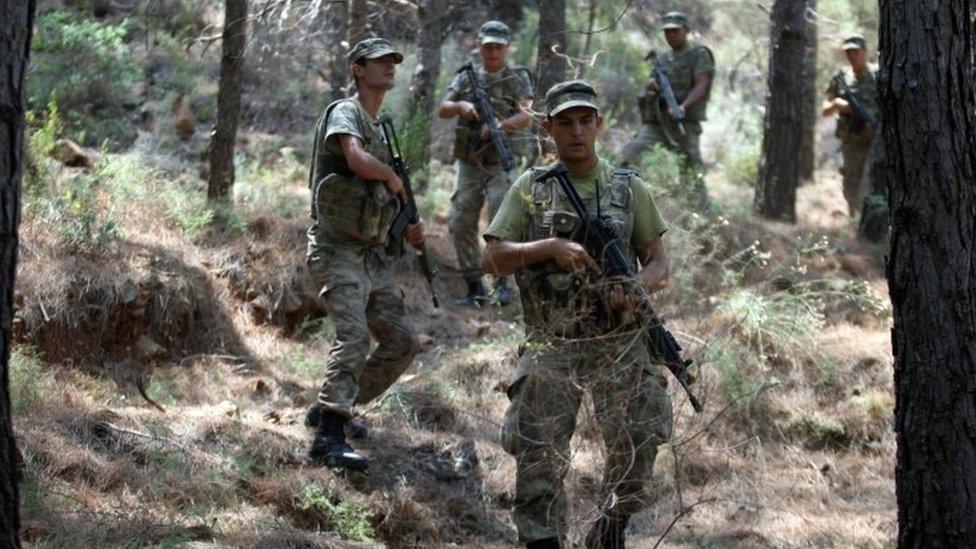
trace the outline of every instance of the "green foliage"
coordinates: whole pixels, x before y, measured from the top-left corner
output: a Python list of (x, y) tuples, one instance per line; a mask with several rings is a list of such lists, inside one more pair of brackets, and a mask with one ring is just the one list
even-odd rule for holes
[(427, 179), (426, 167), (423, 161), (424, 144), (428, 139), (428, 134), (430, 123), (430, 117), (419, 109), (411, 115), (411, 109), (404, 109), (396, 126), (401, 152), (405, 162), (410, 168), (414, 177), (417, 181)]
[(760, 156), (761, 152), (757, 141), (754, 146), (743, 147), (733, 152), (728, 158), (724, 171), (727, 181), (733, 185), (748, 186), (754, 186), (757, 179), (760, 162)]
[(742, 289), (732, 293), (719, 308), (732, 317), (734, 328), (749, 346), (760, 353), (760, 359), (764, 361), (770, 353), (794, 353), (809, 345), (824, 324), (823, 305), (821, 296), (812, 291), (783, 291), (770, 294), (762, 294), (753, 289)]
[[(51, 177), (51, 162), (49, 155), (58, 139), (63, 135), (63, 129), (56, 101), (52, 100), (48, 105), (46, 116), (41, 117), (34, 111), (28, 112), (26, 116), (27, 134), (27, 159), (24, 182), (25, 201), (35, 200), (40, 196)], [(44, 118), (38, 127), (39, 118)]]
[(19, 347), (14, 347), (9, 363), (10, 373), (11, 405), (13, 412), (25, 415), (47, 400), (50, 392), (50, 384), (43, 370), (43, 363), (35, 352)]
[(256, 160), (247, 159), (240, 163), (234, 187), (235, 201), (247, 211), (266, 211), (280, 217), (294, 217), (308, 209), (307, 198), (294, 192), (294, 190), (284, 183), (302, 181), (307, 177), (307, 167), (298, 161), (292, 148), (284, 147), (272, 153), (280, 156), (272, 165), (266, 165)]
[(656, 145), (644, 154), (641, 162), (642, 168), (641, 175), (644, 181), (649, 187), (655, 196), (665, 194), (673, 198), (677, 195), (684, 194), (687, 186), (683, 184), (684, 179), (683, 168), (683, 160), (680, 155), (660, 145)]
[(367, 507), (348, 501), (338, 500), (338, 498), (332, 497), (322, 488), (317, 485), (311, 484), (305, 486), (296, 504), (297, 508), (304, 511), (316, 511), (324, 514), (330, 524), (332, 530), (343, 539), (364, 542), (372, 541), (375, 537), (375, 533), (370, 521), (371, 512)]
[(70, 250), (77, 252), (99, 253), (103, 251), (108, 244), (117, 240), (119, 236), (119, 224), (117, 220), (107, 216), (105, 211), (100, 207), (97, 182), (94, 178), (83, 176), (69, 181), (64, 193), (56, 203), (56, 207), (60, 210), (57, 227), (63, 244)]
[(32, 46), (33, 57), (28, 82), (28, 95), (31, 105), (57, 103), (67, 127), (84, 135), (86, 143), (98, 145), (106, 139), (115, 145), (126, 143), (134, 136), (134, 131), (122, 107), (127, 91), (139, 76), (139, 68), (133, 60), (130, 48), (124, 41), (129, 24), (124, 21), (117, 25), (99, 23), (65, 11), (54, 11), (39, 16)]

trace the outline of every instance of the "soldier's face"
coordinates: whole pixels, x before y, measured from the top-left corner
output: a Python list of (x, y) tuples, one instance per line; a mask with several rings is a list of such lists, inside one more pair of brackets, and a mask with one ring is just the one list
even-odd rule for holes
[(666, 29), (664, 32), (665, 38), (667, 42), (672, 49), (682, 49), (685, 45), (687, 41), (687, 37), (689, 30), (686, 28), (679, 28), (675, 29)]
[(396, 61), (397, 57), (393, 54), (389, 54), (375, 59), (370, 59), (366, 61), (365, 65), (353, 65), (353, 70), (361, 86), (388, 90), (393, 88), (395, 83)]
[(855, 49), (848, 49), (844, 51), (846, 57), (851, 66), (855, 68), (859, 68), (866, 65), (867, 55), (866, 49), (862, 48), (857, 48)]
[(558, 156), (564, 161), (577, 162), (587, 160), (595, 155), (595, 142), (602, 126), (603, 119), (596, 110), (588, 107), (573, 107), (559, 113), (553, 118), (544, 120), (542, 124), (556, 144)]
[(508, 45), (495, 43), (480, 44), (480, 51), (485, 69), (490, 72), (495, 72), (501, 69), (504, 65), (508, 49)]

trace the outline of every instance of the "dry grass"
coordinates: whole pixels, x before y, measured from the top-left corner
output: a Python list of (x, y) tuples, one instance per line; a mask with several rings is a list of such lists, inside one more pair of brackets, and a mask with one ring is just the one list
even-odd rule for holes
[[(410, 314), (420, 332), (432, 340), (405, 377), (364, 415), (371, 437), (358, 445), (374, 462), (367, 476), (304, 467), (302, 455), (310, 438), (302, 417), (318, 383), (331, 340), (328, 324), (304, 320), (317, 313), (303, 266), (303, 213), (283, 218), (263, 209), (246, 210), (242, 228), (188, 233), (147, 202), (120, 217), (123, 237), (100, 255), (69, 255), (27, 218), (19, 288), (20, 353), (44, 360), (15, 363), (15, 394), (30, 395), (14, 420), (25, 461), (24, 538), (34, 546), (168, 545), (196, 540), (251, 547), (361, 547), (363, 543), (339, 540), (364, 530), (389, 547), (428, 547), (451, 543), (469, 547), (506, 547), (516, 541), (509, 511), (514, 495), (514, 462), (496, 443), (519, 338), (516, 310), (430, 311), (426, 288), (409, 258), (397, 266)], [(674, 332), (700, 362), (697, 389), (707, 403), (706, 413), (697, 417), (671, 383), (677, 410), (674, 442), (661, 449), (653, 481), (658, 498), (633, 521), (634, 547), (650, 547), (667, 531), (664, 547), (886, 546), (895, 536), (891, 376), (887, 318), (841, 291), (849, 281), (863, 280), (876, 292), (885, 292), (877, 251), (851, 241), (847, 224), (835, 217), (839, 182), (829, 179), (801, 189), (803, 219), (796, 227), (738, 222), (675, 233), (675, 254), (694, 257), (686, 266), (676, 265), (678, 286), (662, 296), (660, 305)], [(589, 404), (581, 412), (567, 488), (572, 500), (572, 535), (579, 540), (595, 512), (604, 451)], [(442, 265), (437, 287), (443, 301), (461, 288), (444, 226), (434, 222), (429, 245)], [(136, 342), (145, 334), (166, 349), (150, 356), (139, 356)], [(134, 387), (139, 379), (166, 413), (149, 408)], [(743, 189), (717, 187), (716, 196), (735, 201)], [(304, 182), (296, 177), (283, 192), (302, 196)], [(762, 301), (743, 300), (744, 291)]]

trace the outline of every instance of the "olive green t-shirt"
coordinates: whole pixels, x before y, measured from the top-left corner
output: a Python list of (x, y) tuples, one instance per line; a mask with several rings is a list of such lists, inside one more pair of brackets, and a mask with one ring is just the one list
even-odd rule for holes
[[(519, 177), (510, 188), (484, 235), (486, 239), (494, 238), (514, 242), (525, 242), (527, 238), (526, 230), (533, 206), (532, 197), (532, 170), (528, 170)], [(631, 240), (631, 244), (634, 249), (640, 250), (667, 231), (667, 226), (645, 184), (637, 177), (631, 178), (635, 215)], [(585, 200), (596, 195), (598, 184), (601, 189), (608, 189), (614, 168), (606, 161), (601, 158), (593, 169), (585, 174), (577, 175), (570, 175), (570, 180), (577, 189), (581, 197)]]

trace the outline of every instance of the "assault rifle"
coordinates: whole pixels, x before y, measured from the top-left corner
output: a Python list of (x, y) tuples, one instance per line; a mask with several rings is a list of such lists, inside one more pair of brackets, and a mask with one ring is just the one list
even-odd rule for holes
[(877, 118), (871, 114), (858, 94), (847, 84), (845, 76), (841, 73), (834, 76), (834, 81), (840, 94), (838, 95), (847, 101), (854, 112), (855, 119), (855, 124), (852, 129), (855, 133), (859, 133), (862, 125), (866, 122), (876, 129), (878, 123)]
[[(587, 250), (596, 260), (603, 271), (604, 277), (632, 280), (637, 276), (635, 264), (627, 260), (621, 249), (619, 239), (601, 218), (590, 216), (577, 190), (569, 180), (566, 167), (561, 163), (557, 163), (553, 168), (535, 178), (536, 182), (556, 178), (563, 193), (570, 202), (577, 215), (584, 224), (585, 243)], [(650, 295), (637, 283), (641, 295), (634, 312), (640, 324), (646, 328), (645, 337), (652, 349), (659, 352), (666, 366), (674, 376), (687, 394), (690, 402), (696, 412), (700, 412), (704, 409), (690, 387), (694, 382), (694, 378), (688, 370), (693, 360), (683, 358), (680, 353), (682, 349), (672, 334), (664, 327), (663, 322), (656, 314), (650, 301)]]
[[(398, 240), (402, 238), (407, 226), (419, 222), (419, 215), (409, 177), (409, 171), (402, 157), (401, 151), (392, 120), (389, 115), (384, 115), (379, 120), (393, 164), (393, 169), (402, 182), (406, 191), (407, 201), (401, 203), (401, 209), (389, 229), (389, 235)], [(438, 309), (439, 305), (438, 298), (433, 285), (433, 279), (437, 272), (431, 268), (425, 243), (421, 242), (416, 248), (416, 256), (432, 297), (433, 306)]]
[[(480, 120), (489, 130), (493, 146), (499, 157), (501, 165), (507, 174), (516, 167), (516, 160), (505, 138), (497, 120), (494, 115), (489, 99), (479, 79), (472, 63), (469, 61), (456, 72), (465, 74), (470, 82), (475, 100), (474, 104)], [(474, 134), (471, 140), (478, 140), (478, 135)], [(477, 143), (468, 143), (472, 145)]]
[(650, 59), (652, 66), (652, 74), (658, 85), (659, 91), (667, 106), (669, 113), (675, 120), (681, 135), (687, 135), (683, 124), (684, 116), (684, 112), (681, 108), (677, 100), (670, 82), (669, 78), (665, 72), (655, 51), (651, 50), (648, 54), (645, 59)]

